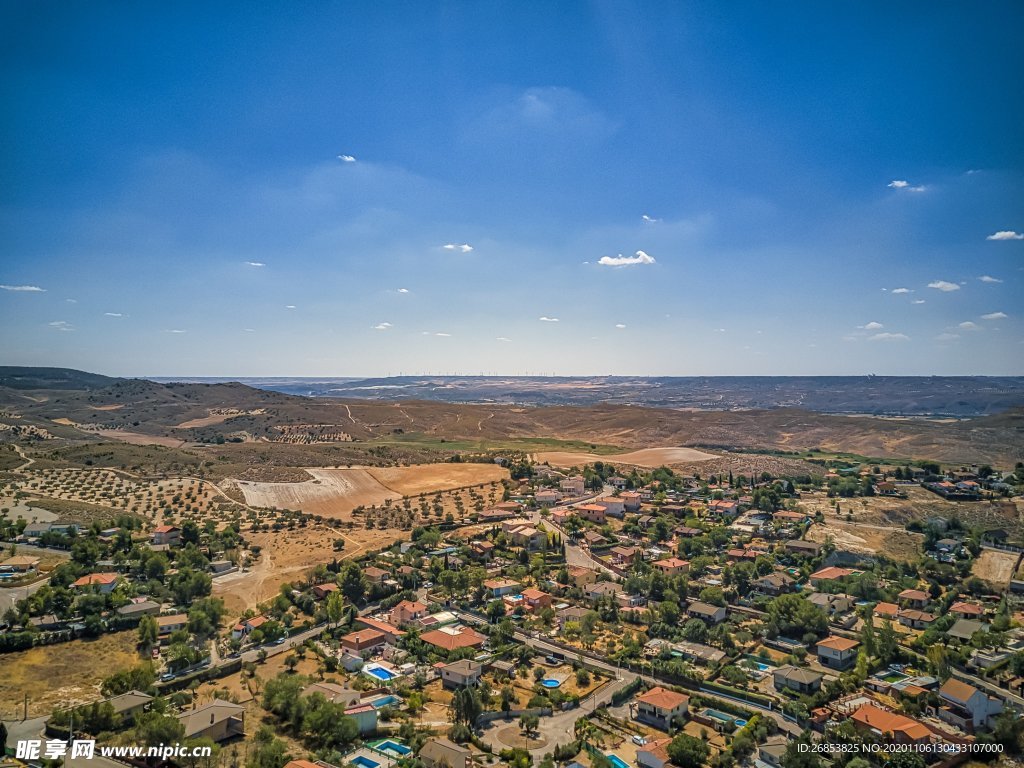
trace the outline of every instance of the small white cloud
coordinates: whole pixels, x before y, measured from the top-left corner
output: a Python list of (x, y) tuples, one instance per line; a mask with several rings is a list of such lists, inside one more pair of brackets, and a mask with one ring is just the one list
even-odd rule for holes
[(1006, 313), (999, 311), (991, 313), (985, 314), (981, 316), (981, 319), (986, 320), (998, 320), (1005, 319), (1009, 316)]
[(902, 333), (881, 332), (873, 335), (868, 338), (869, 341), (908, 341), (909, 337)]
[(958, 327), (964, 330), (975, 331), (980, 330), (980, 326), (975, 323), (971, 321), (966, 321), (960, 323)]
[(376, 330), (386, 330), (393, 327), (391, 323), (387, 322), (382, 322), (372, 327)]
[(983, 275), (978, 278), (978, 280), (984, 283), (995, 284), (1002, 283), (1005, 282), (1001, 279), (996, 278), (989, 275)]
[(168, 329), (164, 332), (168, 333), (175, 334), (185, 334), (187, 330), (179, 329)]
[(401, 294), (407, 294), (410, 292), (409, 289), (405, 288), (401, 288), (397, 289), (397, 292)]
[(48, 325), (56, 330), (60, 331), (71, 332), (75, 331), (75, 329), (71, 324), (66, 321), (61, 320), (50, 322)]
[(356, 162), (356, 158), (354, 156), (345, 154), (341, 154), (336, 157), (341, 161), (347, 163), (352, 163)]
[(862, 326), (857, 327), (866, 330), (879, 330), (883, 328), (883, 324), (873, 321), (872, 321)]
[(618, 329), (625, 329), (627, 326), (625, 324), (619, 323), (614, 326)]
[(922, 192), (926, 189), (923, 185), (913, 186), (906, 180), (892, 180), (887, 186), (894, 189), (903, 190), (914, 192)]
[(912, 304), (916, 305), (920, 305), (926, 303), (926, 300), (922, 299), (912, 300)]
[(0, 285), (0, 289), (13, 292), (45, 292), (46, 289), (32, 285)]
[(267, 265), (263, 262), (253, 261), (246, 261), (245, 264), (252, 267), (263, 267)]
[(942, 280), (930, 282), (927, 287), (939, 290), (945, 292), (951, 292), (961, 289), (958, 284)]
[(284, 308), (288, 310), (294, 310), (297, 308), (296, 305), (285, 305), (285, 307)]
[(501, 336), (496, 338), (497, 341), (502, 342), (511, 342), (511, 339), (507, 337)]
[(642, 220), (647, 223), (657, 223), (661, 221), (661, 219), (652, 217), (646, 214), (642, 214)]
[(251, 328), (243, 328), (244, 332), (251, 333), (255, 333), (256, 331), (255, 329)]
[(893, 289), (892, 294), (908, 294), (912, 292), (910, 288), (902, 287), (901, 288)]
[(955, 340), (960, 338), (959, 334), (951, 333), (942, 333), (935, 337), (935, 340), (940, 342), (951, 341)]
[(459, 251), (463, 253), (467, 253), (473, 251), (473, 246), (465, 243), (461, 244), (448, 243), (442, 246), (443, 249), (451, 251)]
[(127, 316), (122, 313), (109, 312), (105, 312), (103, 316), (117, 318), (121, 318)]
[(74, 304), (78, 303), (76, 299), (70, 298), (68, 298), (64, 300), (68, 303)]
[(998, 231), (986, 237), (986, 240), (996, 241), (1024, 240), (1024, 233), (1019, 233), (1012, 230), (1004, 230), (1002, 231)]
[(635, 256), (631, 257), (625, 257), (620, 254), (616, 257), (603, 256), (598, 260), (598, 264), (606, 266), (619, 266), (642, 265), (656, 264), (656, 260), (643, 251), (637, 250)]
[(432, 334), (437, 337), (451, 337), (452, 334), (449, 333), (439, 332)]
[(546, 316), (541, 316), (539, 319), (540, 321), (554, 323), (560, 322), (559, 318), (548, 317)]

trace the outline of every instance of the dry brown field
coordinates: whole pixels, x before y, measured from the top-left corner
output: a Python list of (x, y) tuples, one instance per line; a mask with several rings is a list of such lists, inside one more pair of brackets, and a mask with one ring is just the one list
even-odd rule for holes
[(602, 455), (580, 452), (558, 451), (536, 453), (536, 460), (541, 463), (548, 463), (553, 466), (564, 467), (580, 466), (597, 461), (650, 468), (671, 464), (706, 461), (718, 458), (718, 456), (691, 448), (672, 447), (642, 449), (626, 453)]

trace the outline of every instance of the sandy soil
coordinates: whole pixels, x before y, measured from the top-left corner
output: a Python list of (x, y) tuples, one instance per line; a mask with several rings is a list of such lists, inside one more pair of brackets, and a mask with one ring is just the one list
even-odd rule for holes
[(653, 468), (668, 464), (703, 461), (719, 458), (715, 455), (690, 448), (672, 447), (668, 448), (649, 448), (621, 454), (600, 455), (580, 452), (543, 452), (536, 454), (536, 460), (542, 463), (546, 462), (554, 466), (567, 467), (578, 466), (599, 461)]
[(831, 537), (838, 550), (868, 555), (873, 555), (880, 552), (893, 559), (911, 562), (918, 560), (922, 552), (923, 535), (914, 533), (898, 528), (852, 523), (826, 514), (826, 524), (812, 524), (806, 535), (808, 541), (824, 542), (827, 537)]
[(122, 430), (110, 429), (97, 430), (97, 433), (108, 438), (136, 445), (159, 445), (174, 448), (180, 447), (184, 445), (184, 441), (169, 437), (149, 435)]
[(1009, 582), (1014, 574), (1017, 563), (1021, 556), (1017, 553), (985, 549), (980, 554), (973, 564), (972, 574), (992, 584), (1005, 588), (1009, 586)]
[(175, 426), (180, 429), (198, 428), (220, 424), (239, 414), (215, 414), (186, 421)]
[(491, 464), (451, 464), (441, 463), (392, 468), (305, 469), (312, 479), (301, 483), (266, 483), (243, 481), (237, 483), (248, 505), (284, 509), (298, 509), (308, 513), (341, 518), (358, 506), (378, 505), (389, 499), (399, 499), (403, 496), (452, 489), (500, 480), (508, 476), (507, 470)]
[(79, 640), (0, 655), (0, 716), (9, 720), (16, 712), (19, 719), (25, 695), (29, 696), (29, 717), (48, 714), (54, 706), (72, 706), (99, 698), (99, 686), (103, 679), (118, 670), (129, 668), (140, 661), (135, 648), (136, 633), (129, 631), (104, 635), (94, 640)]

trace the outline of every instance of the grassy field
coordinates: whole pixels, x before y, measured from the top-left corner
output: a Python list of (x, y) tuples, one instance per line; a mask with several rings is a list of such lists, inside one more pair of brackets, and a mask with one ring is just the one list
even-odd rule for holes
[(48, 714), (55, 706), (65, 706), (88, 702), (100, 698), (99, 686), (103, 679), (120, 670), (132, 667), (140, 661), (135, 646), (135, 632), (121, 632), (105, 635), (93, 640), (79, 640), (0, 655), (0, 715), (3, 719), (20, 718), (25, 697), (29, 698), (29, 718)]
[(119, 516), (125, 514), (124, 510), (115, 509), (111, 507), (84, 502), (52, 498), (32, 498), (26, 502), (27, 506), (52, 512), (58, 515), (58, 519), (62, 522), (73, 522), (84, 526), (88, 526), (95, 522), (103, 524), (109, 523)]

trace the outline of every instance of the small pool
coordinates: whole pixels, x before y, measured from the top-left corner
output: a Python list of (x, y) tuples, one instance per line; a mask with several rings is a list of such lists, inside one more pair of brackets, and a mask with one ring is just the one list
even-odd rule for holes
[(392, 695), (389, 695), (376, 699), (371, 702), (371, 706), (378, 709), (387, 706), (397, 705), (400, 701), (399, 697)]
[(362, 755), (356, 755), (350, 762), (359, 768), (380, 768), (380, 763)]
[(554, 679), (549, 678), (541, 680), (541, 684), (543, 687), (552, 689), (560, 687), (561, 681)]
[(367, 674), (385, 682), (391, 681), (398, 675), (379, 665), (370, 665), (363, 668), (363, 671)]
[(377, 751), (399, 758), (406, 756), (412, 752), (411, 748), (397, 741), (388, 739), (369, 745)]
[(764, 657), (756, 656), (752, 654), (745, 654), (743, 658), (746, 661), (762, 672), (766, 672), (774, 669), (776, 665), (769, 659)]
[(736, 718), (720, 711), (706, 708), (702, 714), (708, 717), (719, 721), (726, 724), (732, 723), (736, 721)]
[(616, 768), (630, 768), (629, 764), (616, 755), (614, 754), (607, 754), (606, 756), (612, 765)]
[(736, 718), (735, 723), (739, 728), (746, 726), (747, 722), (746, 720), (742, 719), (737, 719)]

